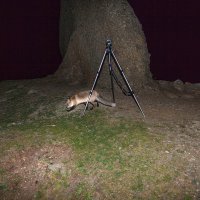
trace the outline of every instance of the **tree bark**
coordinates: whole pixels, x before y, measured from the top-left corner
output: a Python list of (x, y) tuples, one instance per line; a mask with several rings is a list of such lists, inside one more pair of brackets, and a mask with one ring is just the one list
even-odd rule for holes
[[(71, 84), (84, 83), (91, 85), (96, 75), (97, 69), (98, 69), (106, 46), (105, 45), (107, 39), (112, 39), (112, 48), (121, 66), (122, 67), (129, 82), (134, 88), (139, 89), (147, 84), (151, 81), (151, 74), (149, 69), (150, 59), (144, 34), (141, 25), (133, 11), (132, 7), (128, 4), (127, 0), (83, 0), (61, 0), (60, 27), (60, 48), (63, 60), (55, 75), (66, 80)], [(100, 77), (100, 84), (104, 87), (110, 87), (110, 82), (107, 61), (106, 61), (103, 67), (103, 71)], [(114, 62), (112, 63), (114, 70), (115, 68)]]

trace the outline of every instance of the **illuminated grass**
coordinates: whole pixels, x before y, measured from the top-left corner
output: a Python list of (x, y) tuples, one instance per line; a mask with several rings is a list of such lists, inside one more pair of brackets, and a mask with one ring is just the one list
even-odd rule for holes
[[(84, 117), (80, 117), (79, 113), (71, 114), (67, 114), (59, 117), (54, 115), (55, 106), (58, 99), (39, 96), (37, 99), (31, 100), (27, 95), (27, 90), (17, 89), (10, 93), (6, 93), (7, 101), (2, 103), (2, 110), (0, 126), (0, 156), (2, 159), (7, 155), (11, 157), (12, 152), (25, 152), (31, 149), (39, 151), (45, 144), (50, 148), (60, 144), (64, 147), (72, 149), (72, 156), (68, 159), (59, 161), (64, 165), (65, 173), (51, 171), (49, 167), (44, 177), (49, 177), (34, 192), (33, 197), (36, 199), (47, 199), (49, 194), (52, 198), (63, 199), (75, 199), (157, 199), (190, 199), (194, 189), (185, 173), (188, 163), (183, 158), (184, 152), (176, 150), (173, 144), (165, 145), (165, 135), (153, 134), (149, 132), (146, 124), (142, 122), (137, 122), (121, 118), (113, 117), (99, 109), (88, 112)], [(11, 179), (14, 182), (23, 182), (23, 177), (16, 179), (15, 175), (0, 164), (0, 195), (11, 192), (10, 185)], [(35, 118), (29, 118), (30, 114), (46, 103), (50, 104), (45, 108), (47, 113), (43, 115), (39, 115)], [(47, 167), (52, 164), (47, 158), (41, 161)], [(12, 82), (7, 86), (6, 90), (12, 90)], [(57, 157), (62, 156), (58, 154)]]

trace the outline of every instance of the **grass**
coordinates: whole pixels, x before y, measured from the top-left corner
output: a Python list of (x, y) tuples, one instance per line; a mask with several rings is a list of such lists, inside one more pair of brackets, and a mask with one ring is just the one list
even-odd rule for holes
[[(128, 120), (124, 118), (113, 117), (98, 109), (93, 110), (83, 117), (76, 114), (72, 114), (58, 117), (53, 114), (54, 107), (49, 106), (47, 110), (48, 116), (36, 116), (38, 117), (30, 120), (29, 115), (46, 101), (43, 96), (36, 99), (32, 99), (33, 105), (29, 107), (30, 99), (26, 94), (28, 92), (18, 88), (11, 93), (6, 94), (7, 102), (9, 106), (5, 105), (2, 109), (2, 120), (0, 124), (0, 157), (3, 158), (13, 152), (21, 152), (25, 157), (28, 150), (33, 149), (38, 151), (47, 145), (50, 148), (59, 147), (72, 149), (69, 157), (65, 157), (61, 151), (56, 156), (53, 162), (58, 162), (60, 166), (64, 166), (61, 171), (51, 171), (49, 165), (51, 165), (50, 156), (43, 159), (37, 159), (38, 164), (47, 166), (44, 177), (38, 184), (39, 186), (32, 191), (32, 196), (36, 199), (46, 199), (50, 196), (56, 199), (76, 199), (140, 199), (192, 199), (193, 188), (189, 183), (190, 180), (184, 174), (188, 163), (182, 158), (183, 153), (174, 151), (174, 145), (166, 145), (164, 135), (153, 134), (149, 132), (145, 123)], [(11, 190), (12, 181), (16, 179), (15, 175), (0, 162), (0, 194), (7, 195)], [(5, 90), (12, 89), (11, 82)], [(23, 177), (19, 177), (18, 182), (24, 182)], [(184, 183), (177, 184), (182, 179)], [(55, 101), (50, 105), (56, 105)]]
[[(184, 163), (180, 157), (168, 161), (168, 156), (164, 152), (171, 149), (162, 145), (163, 136), (153, 135), (149, 134), (146, 127), (143, 123), (120, 120), (116, 120), (112, 122), (99, 111), (95, 111), (87, 114), (83, 119), (76, 115), (66, 118), (62, 118), (50, 120), (42, 120), (25, 123), (5, 130), (4, 135), (13, 133), (17, 134), (14, 140), (9, 140), (2, 145), (1, 152), (2, 153), (9, 149), (13, 148), (17, 150), (26, 149), (27, 146), (41, 146), (45, 144), (60, 143), (72, 147), (74, 156), (72, 164), (72, 175), (66, 178), (70, 182), (70, 177), (78, 173), (78, 177), (86, 182), (78, 182), (72, 193), (78, 199), (92, 199), (96, 185), (95, 178), (101, 186), (101, 193), (107, 195), (107, 198), (116, 198), (120, 195), (126, 195), (129, 200), (132, 196), (136, 198), (145, 198), (150, 197), (158, 199), (160, 194), (171, 195), (178, 195), (178, 188), (171, 192), (164, 190), (169, 187), (179, 176), (178, 170), (182, 170), (182, 166), (176, 169), (174, 165), (178, 162)], [(59, 193), (65, 189), (66, 184), (62, 177), (57, 179), (50, 177), (55, 186), (54, 193)], [(38, 191), (37, 196), (37, 200), (41, 196), (42, 191)], [(90, 179), (95, 179), (90, 185)], [(163, 158), (159, 157), (162, 151)]]

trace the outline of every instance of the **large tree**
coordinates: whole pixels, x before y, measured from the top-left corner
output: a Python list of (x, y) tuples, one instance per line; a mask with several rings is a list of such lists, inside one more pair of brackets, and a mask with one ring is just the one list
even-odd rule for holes
[[(132, 8), (126, 0), (61, 0), (60, 23), (60, 48), (63, 60), (55, 75), (63, 78), (69, 81), (71, 84), (80, 83), (92, 84), (104, 52), (105, 48), (105, 43), (107, 39), (112, 39), (113, 50), (131, 85), (138, 89), (147, 84), (151, 81), (151, 74), (149, 68), (150, 59), (144, 34), (142, 30), (142, 27)], [(107, 76), (108, 72), (107, 62), (106, 62), (100, 78), (100, 84), (103, 86), (110, 86), (110, 80)]]

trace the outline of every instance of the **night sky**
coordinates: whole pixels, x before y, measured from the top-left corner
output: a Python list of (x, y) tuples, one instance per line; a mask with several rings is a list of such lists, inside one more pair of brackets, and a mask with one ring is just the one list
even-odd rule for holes
[(151, 55), (151, 71), (153, 75), (154, 79), (160, 79), (174, 81), (172, 80), (180, 79), (184, 81), (193, 82), (200, 82), (200, 56), (199, 52), (200, 44), (200, 1), (196, 0), (188, 1), (190, 0), (150, 0), (152, 1), (144, 0), (130, 0), (131, 5), (133, 5), (135, 12), (143, 26), (148, 46), (148, 49)]
[[(59, 49), (59, 1), (39, 0), (23, 0), (17, 1), (12, 0), (8, 1), (2, 1), (0, 9), (0, 80), (13, 79), (25, 79), (42, 77), (48, 74), (52, 74), (58, 67), (61, 61)], [(130, 4), (134, 7), (135, 12), (141, 22), (147, 41), (149, 51), (151, 55), (151, 69), (154, 79), (172, 80), (180, 79), (185, 82), (200, 82), (200, 66), (199, 61), (200, 55), (199, 51), (200, 45), (200, 19), (199, 4), (197, 0), (189, 1), (184, 0), (180, 1), (176, 0), (129, 0)]]
[(13, 0), (9, 1), (4, 1), (0, 8), (0, 24), (1, 28), (0, 35), (0, 79), (20, 79), (41, 77), (47, 74), (53, 73), (58, 67), (61, 60), (59, 49), (59, 1), (39, 0)]

